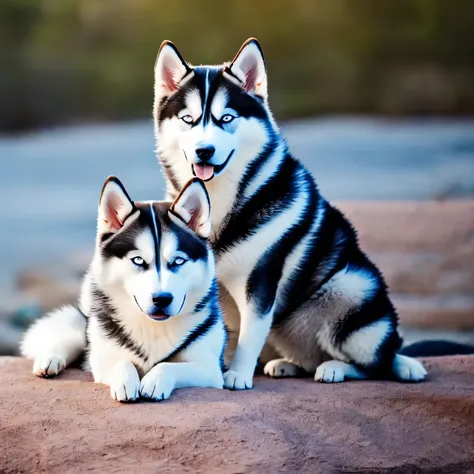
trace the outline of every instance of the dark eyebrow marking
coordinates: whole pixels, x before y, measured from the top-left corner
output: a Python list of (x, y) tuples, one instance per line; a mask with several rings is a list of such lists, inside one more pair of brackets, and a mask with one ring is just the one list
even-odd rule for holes
[(153, 206), (153, 202), (149, 203), (152, 223), (150, 227), (154, 242), (155, 246), (155, 265), (158, 275), (160, 275), (160, 251), (161, 229), (157, 226), (156, 221), (156, 217), (155, 212)]

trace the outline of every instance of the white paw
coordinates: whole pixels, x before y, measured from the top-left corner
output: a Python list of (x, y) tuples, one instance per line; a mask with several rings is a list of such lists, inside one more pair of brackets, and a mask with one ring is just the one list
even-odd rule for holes
[(265, 365), (264, 369), (264, 373), (269, 376), (277, 378), (284, 377), (292, 377), (297, 376), (300, 370), (299, 367), (284, 359), (275, 359), (270, 361)]
[(157, 401), (165, 400), (169, 398), (175, 386), (175, 381), (172, 375), (159, 364), (149, 372), (142, 379), (140, 386), (140, 393), (141, 397)]
[(43, 378), (52, 377), (58, 375), (66, 366), (66, 362), (64, 358), (60, 357), (52, 356), (48, 356), (35, 359), (33, 367), (33, 374)]
[(116, 400), (122, 402), (129, 402), (137, 400), (139, 396), (140, 381), (138, 373), (136, 369), (131, 362), (118, 364), (114, 369), (111, 379), (110, 388), (111, 397)]
[(392, 367), (394, 375), (397, 379), (401, 381), (412, 382), (417, 382), (426, 378), (427, 372), (421, 363), (415, 359), (405, 356), (397, 354), (394, 359)]
[(338, 362), (339, 361), (327, 361), (318, 366), (314, 377), (315, 381), (323, 382), (328, 383), (335, 383), (344, 382), (345, 374), (344, 370)]
[(253, 374), (247, 374), (233, 370), (231, 369), (224, 374), (224, 384), (225, 388), (232, 390), (236, 390), (251, 389), (253, 386)]

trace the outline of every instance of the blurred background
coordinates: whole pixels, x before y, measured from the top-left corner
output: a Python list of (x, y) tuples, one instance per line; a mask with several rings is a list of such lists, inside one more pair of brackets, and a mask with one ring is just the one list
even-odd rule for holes
[(0, 195), (0, 353), (13, 353), (22, 330), (38, 315), (56, 305), (73, 300), (93, 249), (97, 200), (103, 180), (112, 173), (121, 178), (135, 199), (160, 199), (163, 195), (163, 180), (155, 157), (151, 113), (153, 94), (153, 65), (161, 41), (171, 39), (191, 64), (219, 63), (232, 59), (247, 36), (259, 38), (268, 64), (270, 104), (294, 152), (313, 172), (325, 197), (338, 201), (350, 201), (347, 211), (361, 230), (361, 240), (385, 272), (411, 339), (438, 334), (460, 340), (474, 341), (474, 209), (474, 2), (467, 0), (358, 0), (275, 0), (227, 2), (203, 0), (198, 3), (181, 0), (1, 0), (0, 5)]

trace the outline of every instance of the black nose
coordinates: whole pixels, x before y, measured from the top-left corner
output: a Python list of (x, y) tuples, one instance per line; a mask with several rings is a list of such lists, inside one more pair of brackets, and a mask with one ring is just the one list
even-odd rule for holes
[(152, 300), (155, 306), (159, 307), (160, 308), (164, 308), (171, 304), (172, 300), (173, 302), (173, 297), (171, 293), (160, 293), (152, 296)]
[(196, 154), (198, 158), (204, 161), (209, 161), (207, 160), (211, 159), (215, 152), (215, 147), (211, 145), (202, 147), (196, 149)]

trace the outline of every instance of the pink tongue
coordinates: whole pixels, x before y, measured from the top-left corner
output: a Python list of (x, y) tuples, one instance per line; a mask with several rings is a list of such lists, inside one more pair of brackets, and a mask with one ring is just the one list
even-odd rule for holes
[(194, 170), (197, 177), (203, 180), (206, 180), (211, 179), (214, 173), (214, 167), (211, 165), (195, 164), (194, 166)]

